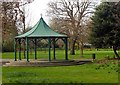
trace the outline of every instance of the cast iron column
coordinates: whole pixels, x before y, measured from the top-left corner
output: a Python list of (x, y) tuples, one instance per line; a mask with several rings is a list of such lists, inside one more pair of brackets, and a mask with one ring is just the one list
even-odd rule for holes
[(51, 61), (51, 51), (50, 53), (51, 47), (51, 40), (52, 39), (48, 38), (48, 42), (49, 52), (49, 61)]
[(54, 61), (56, 59), (55, 52), (55, 38), (53, 38), (53, 49)]
[(19, 60), (21, 60), (21, 39), (19, 39)]
[(15, 61), (17, 61), (17, 53), (16, 49), (17, 45), (16, 39), (14, 39), (14, 51)]
[(24, 59), (26, 59), (26, 40), (25, 38), (23, 43), (24, 45), (24, 50), (23, 48), (24, 52)]
[(27, 60), (29, 63), (29, 53), (28, 42), (28, 38), (26, 36), (26, 54)]
[(35, 59), (37, 59), (37, 45), (36, 47), (37, 43), (37, 39), (35, 39), (34, 47), (35, 45), (34, 50), (35, 48)]
[(66, 37), (65, 40), (65, 59), (68, 60), (68, 41)]

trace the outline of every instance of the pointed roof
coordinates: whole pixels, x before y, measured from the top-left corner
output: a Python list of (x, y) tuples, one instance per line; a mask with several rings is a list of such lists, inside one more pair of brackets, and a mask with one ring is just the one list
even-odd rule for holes
[(39, 21), (37, 23), (32, 29), (25, 33), (21, 35), (15, 37), (15, 38), (19, 38), (32, 37), (34, 38), (39, 37), (37, 38), (41, 37), (39, 38), (43, 37), (41, 38), (46, 37), (67, 37), (67, 35), (60, 34), (52, 30), (46, 23), (43, 19), (42, 16)]

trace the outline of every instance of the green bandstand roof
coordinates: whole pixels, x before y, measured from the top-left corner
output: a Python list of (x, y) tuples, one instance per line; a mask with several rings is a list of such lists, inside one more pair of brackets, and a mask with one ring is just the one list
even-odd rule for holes
[(63, 38), (68, 36), (66, 35), (60, 34), (52, 30), (46, 23), (43, 19), (42, 16), (39, 21), (37, 23), (32, 29), (25, 33), (21, 35), (14, 37), (17, 38), (26, 38), (24, 37), (33, 38), (38, 38), (36, 37), (41, 38), (47, 37), (45, 38), (50, 37), (51, 37), (55, 38), (53, 37), (57, 38), (62, 37), (60, 38), (64, 37)]

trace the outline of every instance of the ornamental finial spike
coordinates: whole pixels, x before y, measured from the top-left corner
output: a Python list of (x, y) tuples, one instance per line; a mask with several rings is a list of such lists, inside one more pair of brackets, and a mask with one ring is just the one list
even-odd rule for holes
[(42, 18), (42, 13), (40, 14), (41, 16)]

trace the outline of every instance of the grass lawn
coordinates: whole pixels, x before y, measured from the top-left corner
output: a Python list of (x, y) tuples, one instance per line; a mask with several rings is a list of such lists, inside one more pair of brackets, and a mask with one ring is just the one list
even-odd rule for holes
[[(118, 74), (119, 70), (118, 65), (118, 61), (112, 60), (110, 60), (106, 63), (100, 63), (102, 64), (94, 63), (81, 65), (71, 66), (67, 66), (49, 67), (2, 67), (2, 68), (3, 74), (2, 72), (3, 79), (3, 83), (118, 83)], [(108, 50), (110, 51), (105, 50), (107, 51), (102, 50), (98, 51), (92, 50), (94, 51), (85, 50), (84, 53), (85, 58), (90, 58), (92, 57), (92, 53), (95, 53), (97, 58), (98, 59), (102, 59), (108, 55), (112, 57), (114, 55), (113, 52), (114, 51)], [(57, 53), (56, 57), (59, 59), (64, 59), (64, 51), (60, 50), (59, 50), (55, 52)], [(38, 52), (38, 58), (47, 58), (47, 54), (49, 53), (42, 51), (44, 52)], [(14, 53), (3, 53), (3, 58), (14, 58)], [(76, 51), (76, 55), (72, 56), (69, 55), (69, 59), (80, 59), (79, 55), (79, 51)], [(34, 58), (33, 56), (32, 56), (33, 54), (29, 57)]]
[[(83, 64), (85, 65), (71, 66), (67, 66), (51, 67), (3, 67), (3, 83), (72, 83), (70, 82), (75, 83), (117, 83), (118, 81), (118, 68), (116, 64), (112, 64), (102, 65), (104, 66), (97, 64)], [(108, 65), (110, 66), (107, 66)]]
[[(92, 58), (92, 54), (95, 53), (96, 54), (96, 58), (99, 59), (101, 59), (107, 56), (113, 57), (114, 55), (113, 50), (109, 49), (107, 50), (106, 48), (105, 50), (101, 49), (98, 51), (97, 51), (93, 49), (94, 50), (84, 50), (84, 58), (91, 59)], [(42, 59), (43, 58), (48, 59), (48, 51), (37, 51), (37, 57), (38, 59)], [(5, 59), (14, 59), (14, 53), (12, 52), (4, 52), (6, 53), (2, 53), (2, 58)], [(56, 50), (56, 58), (59, 59), (65, 59), (65, 52), (62, 50)], [(69, 59), (80, 59), (80, 51), (78, 50), (74, 52), (77, 54), (75, 55), (69, 55)], [(34, 52), (32, 51), (33, 52), (29, 52), (29, 55), (30, 59), (34, 59)], [(53, 57), (53, 51), (51, 51), (52, 59)], [(23, 57), (23, 51), (22, 53), (22, 59)], [(17, 52), (17, 57), (19, 55)], [(68, 54), (70, 54), (69, 51)]]

